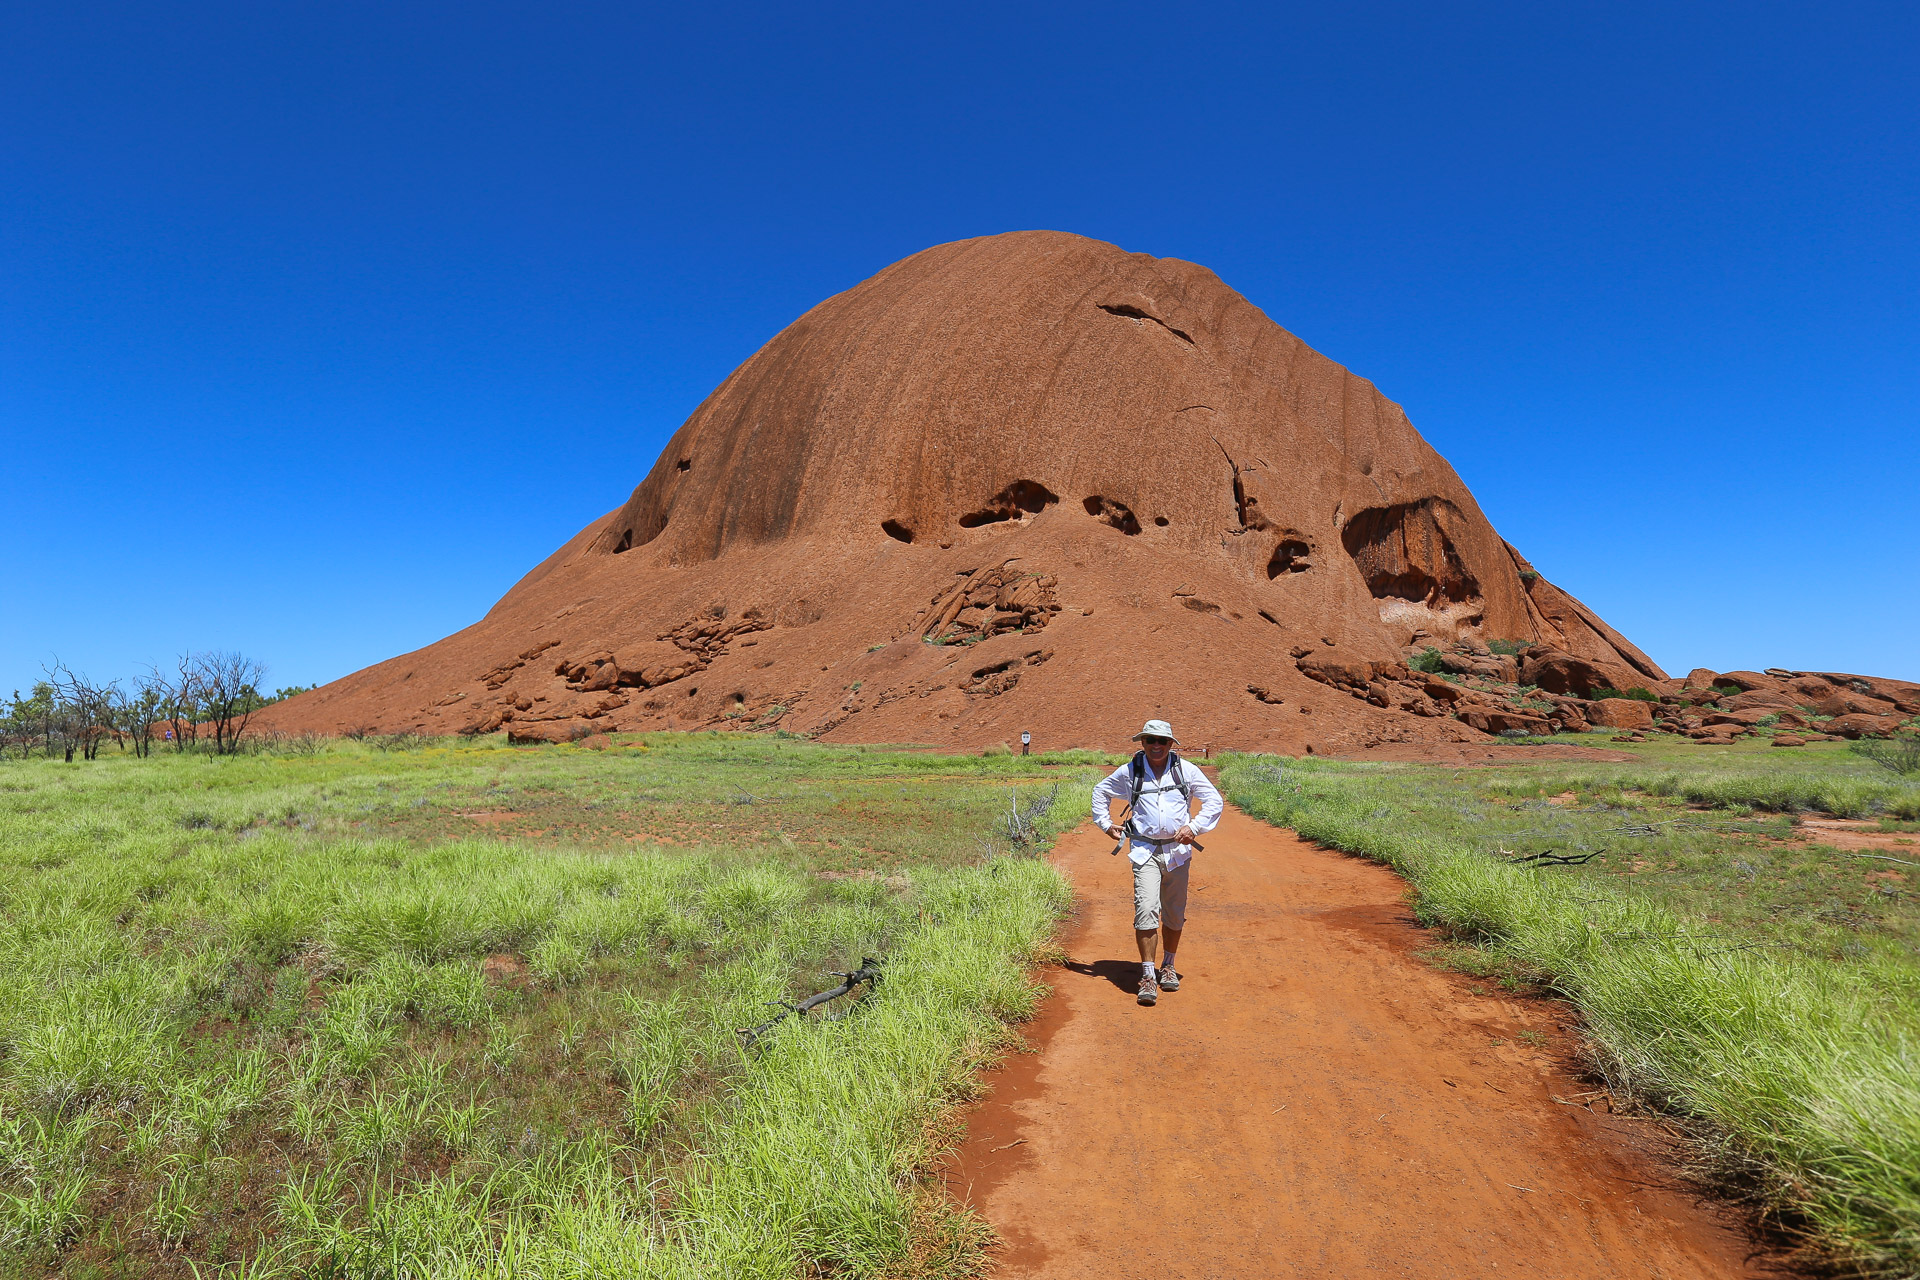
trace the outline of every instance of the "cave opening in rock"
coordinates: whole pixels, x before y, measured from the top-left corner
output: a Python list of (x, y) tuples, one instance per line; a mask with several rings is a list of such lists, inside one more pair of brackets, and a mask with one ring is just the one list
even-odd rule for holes
[(1088, 514), (1130, 536), (1141, 533), (1141, 526), (1129, 506), (1098, 495), (1085, 498), (1082, 505)]
[(1311, 549), (1305, 541), (1291, 538), (1283, 538), (1276, 547), (1269, 560), (1266, 571), (1269, 579), (1273, 580), (1284, 574), (1304, 573), (1312, 567), (1308, 559)]
[(962, 516), (958, 522), (963, 528), (973, 528), (994, 523), (1020, 520), (1026, 515), (1035, 515), (1059, 501), (1059, 496), (1040, 483), (1024, 479), (1013, 482), (989, 500), (982, 509)]
[(1342, 541), (1375, 599), (1410, 602), (1441, 610), (1480, 599), (1480, 586), (1463, 562), (1445, 526), (1462, 520), (1458, 512), (1444, 499), (1430, 499), (1364, 510), (1355, 514), (1342, 531)]
[(638, 520), (621, 529), (610, 550), (610, 554), (620, 554), (647, 544), (659, 536), (667, 526), (668, 520), (665, 511), (644, 511)]
[(914, 532), (908, 527), (897, 520), (889, 519), (881, 522), (881, 529), (891, 538), (902, 543), (911, 544), (914, 540)]

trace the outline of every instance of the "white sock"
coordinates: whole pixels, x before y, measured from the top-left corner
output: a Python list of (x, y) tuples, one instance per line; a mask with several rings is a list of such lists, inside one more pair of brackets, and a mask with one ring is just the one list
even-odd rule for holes
[(1174, 967), (1175, 954), (1171, 951), (1164, 954), (1161, 967), (1165, 969), (1170, 969)]
[(1156, 967), (1153, 961), (1143, 961), (1143, 970), (1150, 975), (1156, 971)]

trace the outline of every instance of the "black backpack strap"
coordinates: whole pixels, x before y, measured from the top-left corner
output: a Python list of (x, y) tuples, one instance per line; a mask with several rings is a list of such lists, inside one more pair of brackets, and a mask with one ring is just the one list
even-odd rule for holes
[[(1143, 751), (1135, 753), (1129, 765), (1131, 788), (1130, 804), (1136, 808), (1147, 777), (1147, 767)], [(1167, 768), (1173, 781), (1184, 801), (1191, 801), (1191, 790), (1181, 770), (1181, 759), (1177, 753), (1170, 751)]]

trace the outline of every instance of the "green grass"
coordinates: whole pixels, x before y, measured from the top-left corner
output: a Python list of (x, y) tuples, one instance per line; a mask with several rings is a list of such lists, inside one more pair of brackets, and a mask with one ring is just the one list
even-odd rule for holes
[[(1030, 963), (1066, 904), (1065, 884), (1042, 860), (1009, 854), (1002, 814), (1061, 783), (1059, 803), (1038, 822), (1042, 842), (1080, 817), (1095, 757), (944, 757), (757, 737), (660, 735), (599, 750), (415, 743), (393, 751), (351, 744), (250, 756), (7, 762), (0, 777), (0, 1189), (0, 1275), (698, 1276), (878, 1275), (912, 1257), (960, 1271), (978, 1260), (981, 1225), (924, 1187), (941, 1117), (1036, 999)], [(766, 1020), (769, 1004), (825, 988), (867, 954), (885, 956), (886, 981), (846, 1020), (787, 1024), (751, 1051), (734, 1031)]]
[[(1545, 985), (1582, 1011), (1598, 1067), (1612, 1084), (1690, 1121), (1719, 1173), (1761, 1197), (1823, 1252), (1867, 1274), (1916, 1276), (1920, 1267), (1920, 925), (1907, 868), (1796, 838), (1795, 811), (1910, 818), (1920, 793), (1844, 750), (1714, 752), (1652, 747), (1638, 764), (1547, 763), (1481, 770), (1235, 757), (1221, 771), (1228, 796), (1251, 812), (1327, 845), (1386, 862), (1414, 882), (1419, 917), (1478, 950), (1443, 944), (1433, 958), (1476, 974)], [(1509, 857), (1549, 851), (1597, 854), (1582, 866), (1518, 867)]]

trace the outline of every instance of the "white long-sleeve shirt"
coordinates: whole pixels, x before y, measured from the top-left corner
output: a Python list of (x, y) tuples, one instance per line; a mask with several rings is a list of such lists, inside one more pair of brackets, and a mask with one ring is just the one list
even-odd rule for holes
[[(1219, 792), (1198, 768), (1182, 758), (1177, 765), (1190, 793), (1202, 798), (1201, 813), (1191, 816), (1189, 802), (1181, 793), (1170, 767), (1157, 778), (1148, 764), (1139, 798), (1133, 810), (1131, 832), (1148, 840), (1164, 840), (1173, 836), (1183, 825), (1190, 825), (1195, 834), (1203, 834), (1216, 826), (1225, 805)], [(1096, 824), (1105, 829), (1112, 821), (1109, 802), (1115, 799), (1125, 802), (1133, 796), (1130, 764), (1119, 768), (1093, 788), (1091, 810)], [(1192, 847), (1186, 844), (1171, 845), (1167, 862), (1169, 869), (1185, 864), (1192, 856)], [(1143, 862), (1157, 851), (1156, 845), (1135, 839), (1128, 855), (1133, 862)]]

